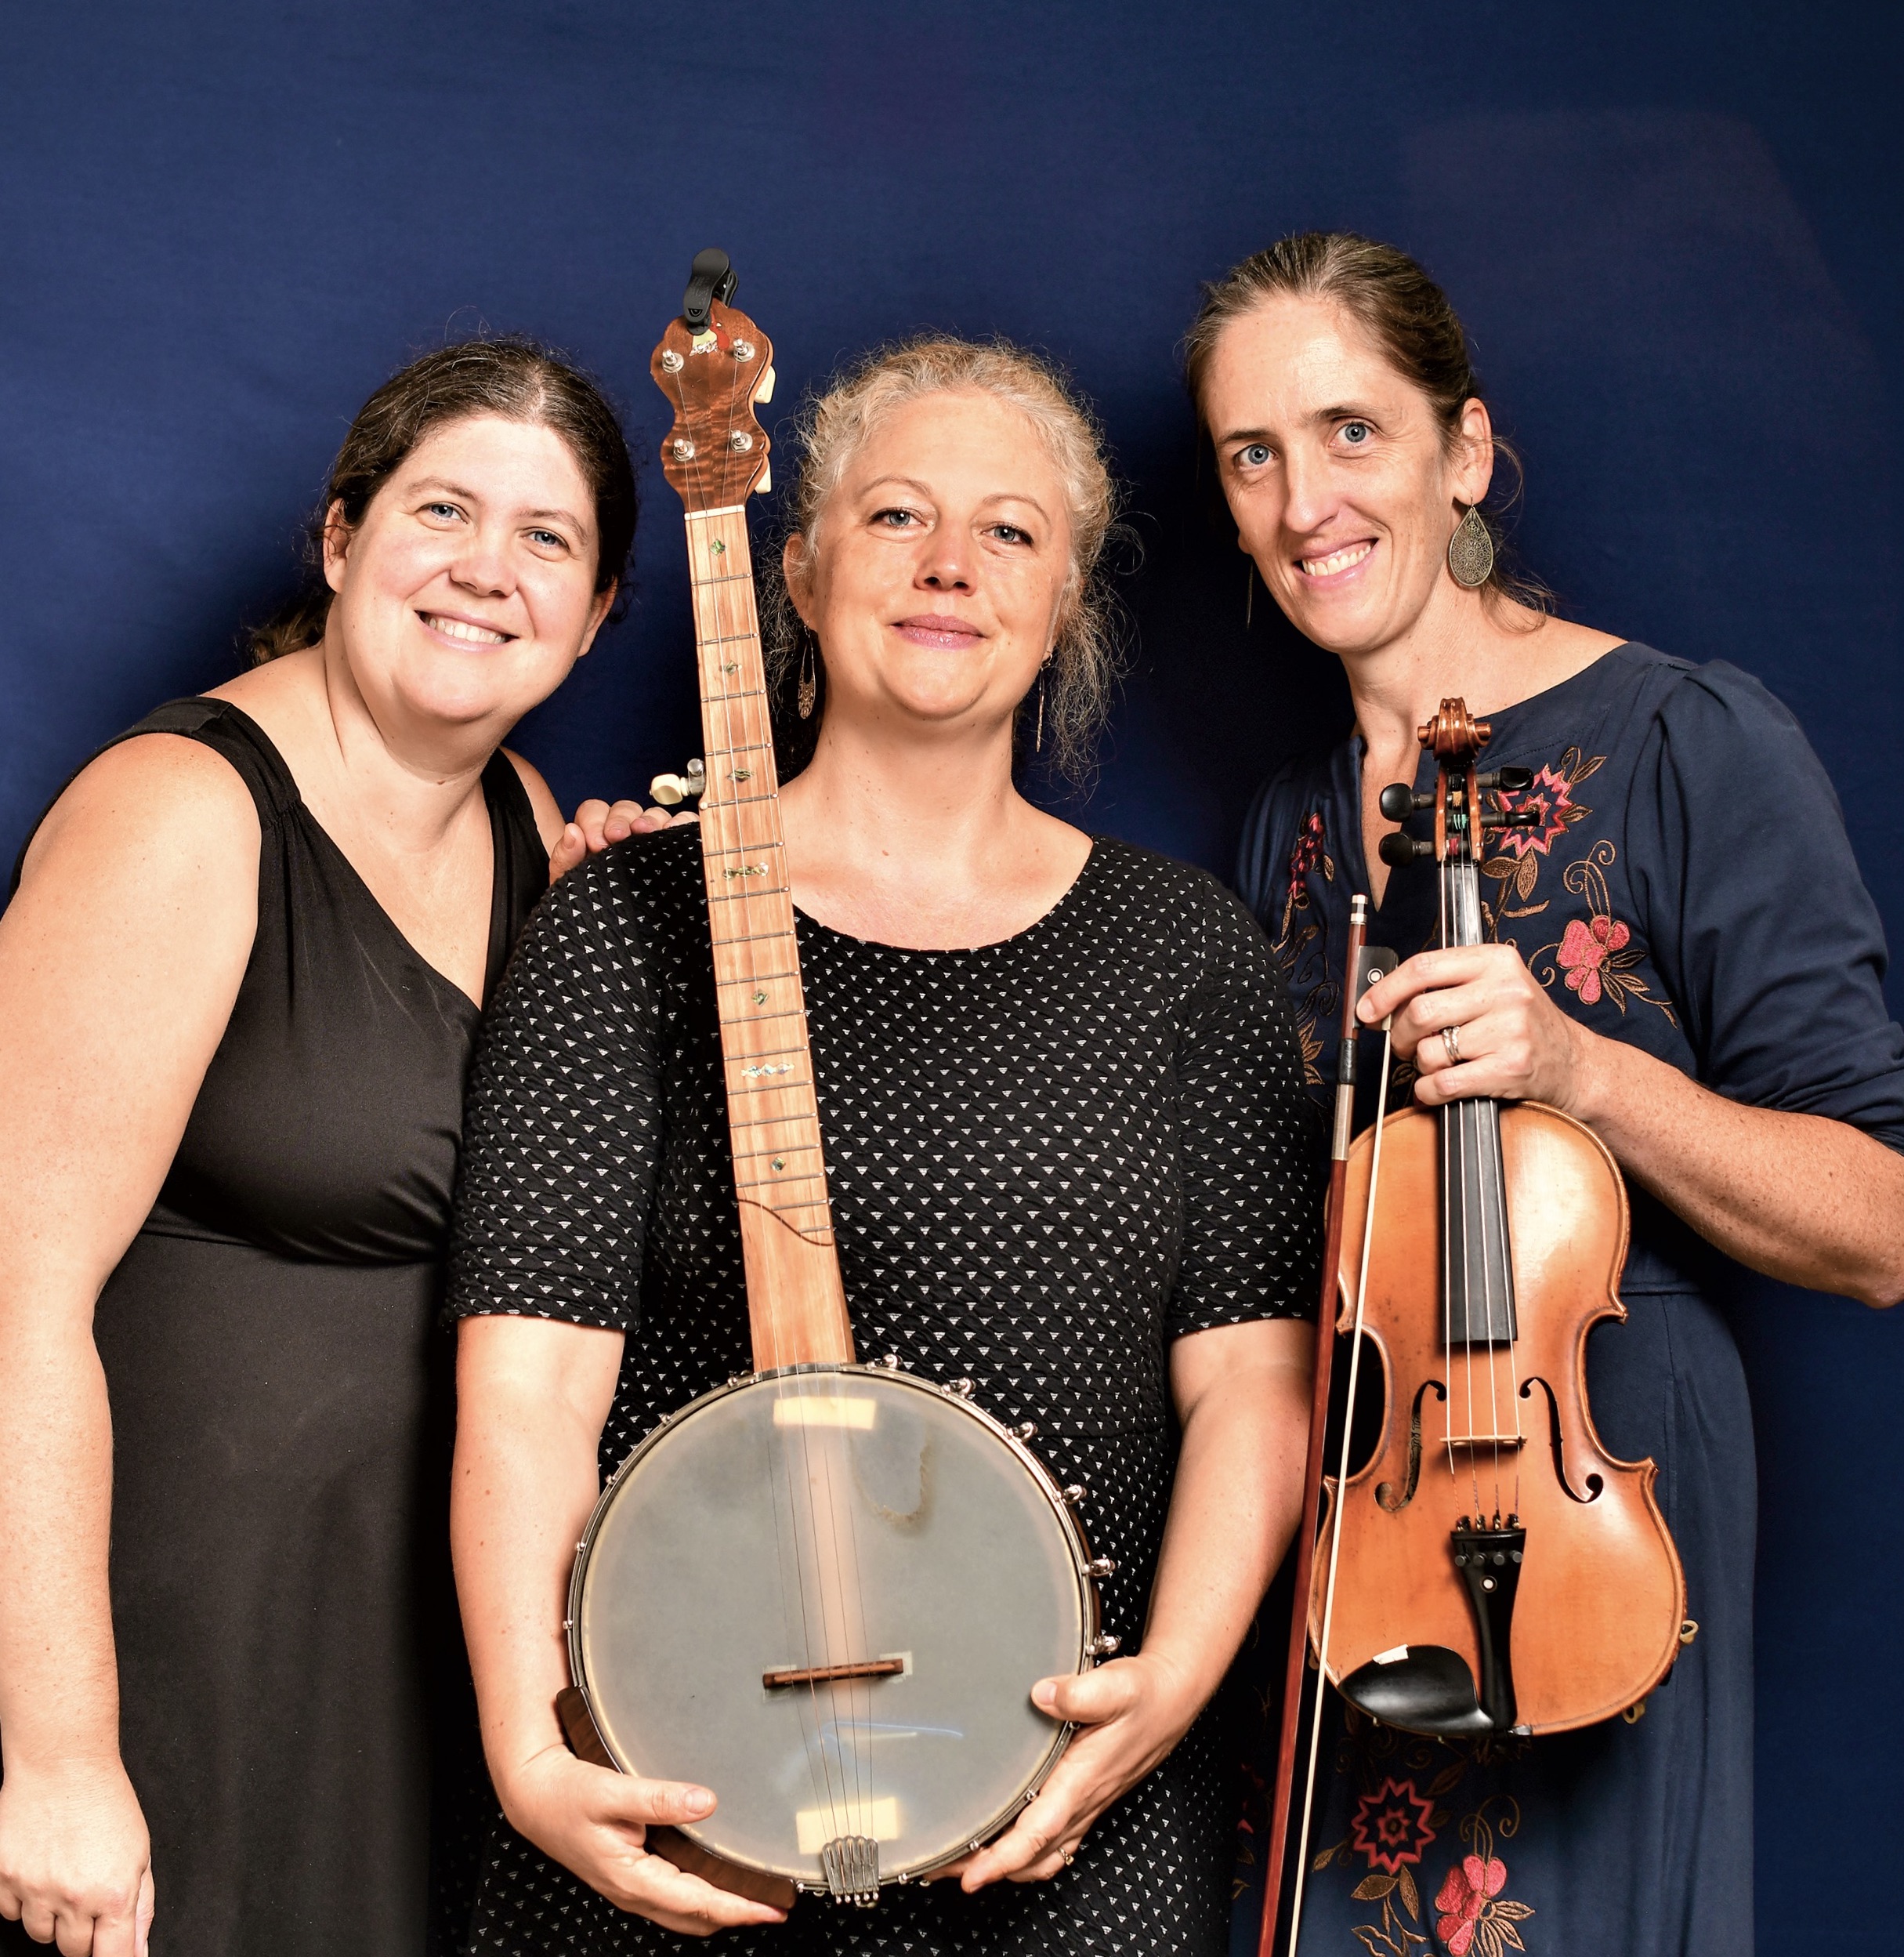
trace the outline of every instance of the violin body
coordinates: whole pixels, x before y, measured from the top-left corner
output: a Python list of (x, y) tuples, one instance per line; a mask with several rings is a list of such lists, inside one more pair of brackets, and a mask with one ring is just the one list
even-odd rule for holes
[[(1625, 1186), (1609, 1152), (1587, 1127), (1537, 1103), (1498, 1109), (1499, 1151), (1515, 1318), (1512, 1342), (1447, 1340), (1443, 1205), (1426, 1198), (1443, 1176), (1443, 1115), (1411, 1107), (1388, 1117), (1374, 1230), (1365, 1230), (1374, 1132), (1364, 1133), (1350, 1149), (1338, 1279), (1343, 1332), (1351, 1330), (1365, 1238), (1370, 1245), (1363, 1328), (1380, 1363), (1385, 1389), (1380, 1439), (1371, 1456), (1342, 1486), (1327, 1478), (1326, 1502), (1341, 1504), (1341, 1537), (1327, 1667), (1331, 1683), (1368, 1711), (1372, 1689), (1406, 1675), (1409, 1662), (1377, 1656), (1428, 1646), (1459, 1654), (1488, 1702), (1490, 1673), (1508, 1665), (1514, 1709), (1507, 1730), (1540, 1734), (1591, 1724), (1634, 1705), (1656, 1686), (1677, 1656), (1685, 1607), (1682, 1571), (1655, 1495), (1656, 1464), (1612, 1457), (1595, 1430), (1585, 1390), (1585, 1341), (1595, 1323), (1626, 1316), (1616, 1291), (1629, 1235)], [(1451, 1547), (1458, 1524), (1482, 1519), (1513, 1517), (1515, 1528), (1479, 1531), (1497, 1588), (1478, 1597)], [(1328, 1563), (1319, 1557), (1310, 1593), (1310, 1634), (1319, 1650)], [(1497, 1608), (1493, 1652), (1483, 1651), (1483, 1625), (1501, 1592), (1508, 1591), (1505, 1640)], [(1480, 1724), (1407, 1720), (1417, 1730), (1498, 1731), (1498, 1716)]]

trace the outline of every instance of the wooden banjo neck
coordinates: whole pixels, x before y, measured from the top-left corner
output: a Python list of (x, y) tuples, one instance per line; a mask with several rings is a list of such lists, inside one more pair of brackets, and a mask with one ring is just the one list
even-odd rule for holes
[(727, 303), (735, 282), (725, 253), (710, 250), (696, 257), (682, 316), (673, 320), (651, 358), (651, 374), (675, 412), (662, 453), (664, 473), (684, 505), (701, 701), (705, 780), (699, 817), (755, 1368), (852, 1361), (855, 1354), (838, 1266), (819, 1122), (746, 519), (747, 498), (769, 487), (769, 440), (753, 411), (773, 391), (772, 346), (750, 319)]

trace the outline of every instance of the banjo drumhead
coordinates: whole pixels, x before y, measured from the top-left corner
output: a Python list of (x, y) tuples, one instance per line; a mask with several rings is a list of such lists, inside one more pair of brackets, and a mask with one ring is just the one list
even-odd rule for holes
[[(821, 1886), (820, 1850), (844, 1836), (873, 1837), (882, 1882), (930, 1870), (994, 1832), (1041, 1779), (1063, 1745), (1065, 1730), (1030, 1704), (1037, 1680), (1083, 1669), (1095, 1612), (1082, 1541), (1055, 1488), (964, 1400), (900, 1373), (857, 1368), (803, 1370), (724, 1389), (688, 1407), (626, 1461), (599, 1504), (577, 1566), (570, 1649), (601, 1735), (625, 1772), (708, 1785), (720, 1805), (686, 1832), (726, 1859)], [(801, 1676), (841, 1665), (883, 1668), (831, 1680)]]

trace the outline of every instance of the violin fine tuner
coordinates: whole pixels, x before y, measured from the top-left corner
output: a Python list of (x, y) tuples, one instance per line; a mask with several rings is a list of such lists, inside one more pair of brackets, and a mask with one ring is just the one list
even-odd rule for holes
[(658, 774), (650, 782), (650, 793), (656, 803), (672, 808), (686, 801), (698, 799), (705, 792), (706, 783), (704, 762), (698, 758), (690, 762), (683, 774)]

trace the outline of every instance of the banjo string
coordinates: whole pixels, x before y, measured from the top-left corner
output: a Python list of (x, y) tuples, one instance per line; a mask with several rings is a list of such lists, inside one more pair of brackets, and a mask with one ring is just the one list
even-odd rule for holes
[[(809, 1511), (822, 1592), (820, 1607), (824, 1665), (856, 1661), (852, 1651), (836, 1654), (832, 1645), (835, 1621), (841, 1636), (858, 1645), (858, 1658), (867, 1657), (863, 1575), (858, 1562), (856, 1523), (849, 1492), (843, 1505), (834, 1484), (834, 1459), (850, 1448), (849, 1430), (828, 1426), (820, 1449), (828, 1542), (838, 1618), (828, 1613), (824, 1592), (828, 1560), (822, 1557), (819, 1517), (813, 1511), (815, 1489), (809, 1426), (801, 1422)], [(843, 1794), (851, 1773), (847, 1825), (842, 1829), (834, 1810), (833, 1833), (872, 1834), (870, 1683), (848, 1680), (829, 1682), (827, 1691), (836, 1744), (842, 1730), (838, 1715), (844, 1703), (845, 1745), (840, 1749), (839, 1776)], [(725, 452), (732, 452), (732, 436), (742, 412), (751, 411), (753, 387), (744, 384), (739, 362), (731, 368)], [(852, 1559), (852, 1608), (849, 1608), (842, 1549)], [(845, 1512), (848, 1542), (842, 1544), (842, 1506)], [(786, 874), (786, 853), (783, 843), (781, 870)]]
[[(801, 1527), (802, 1509), (799, 1488), (803, 1483), (808, 1491), (807, 1510), (810, 1525), (812, 1477), (808, 1422), (795, 1420), (799, 1438), (800, 1466), (796, 1473), (793, 1449), (786, 1441), (787, 1423), (780, 1418), (781, 1409), (790, 1398), (778, 1325), (769, 1321), (767, 1358), (774, 1373), (774, 1416), (769, 1430), (771, 1446), (780, 1455), (787, 1493), (787, 1525), (784, 1529), (776, 1502), (776, 1534), (784, 1557), (791, 1547), (799, 1622), (798, 1641), (805, 1668), (811, 1671), (815, 1665), (812, 1600), (809, 1599)], [(826, 1808), (831, 1835), (839, 1835), (842, 1786), (837, 1785), (834, 1763), (829, 1759), (817, 1681), (808, 1681), (802, 1727), (802, 1747), (816, 1803)], [(704, 589), (711, 596), (715, 646), (715, 675), (703, 674), (704, 697), (718, 702), (722, 749), (730, 756), (736, 752), (732, 701), (721, 672), (720, 647), (726, 643), (730, 623), (725, 585), (716, 582), (704, 535), (699, 546)], [(697, 499), (704, 510), (711, 506), (711, 492), (699, 452), (689, 458), (689, 470), (698, 491)], [(751, 941), (740, 951), (749, 977), (756, 976)], [(732, 434), (737, 372), (730, 382), (727, 433)], [(815, 1528), (806, 1531), (813, 1544), (816, 1579), (823, 1571)], [(683, 383), (677, 378), (675, 389), (683, 425), (687, 419)], [(733, 832), (737, 850), (742, 845), (737, 806)], [(823, 1643), (824, 1639), (825, 1609), (823, 1593), (820, 1600)], [(783, 1580), (783, 1611), (789, 1604)], [(717, 792), (715, 815), (721, 816)], [(722, 679), (717, 693), (713, 681)]]

